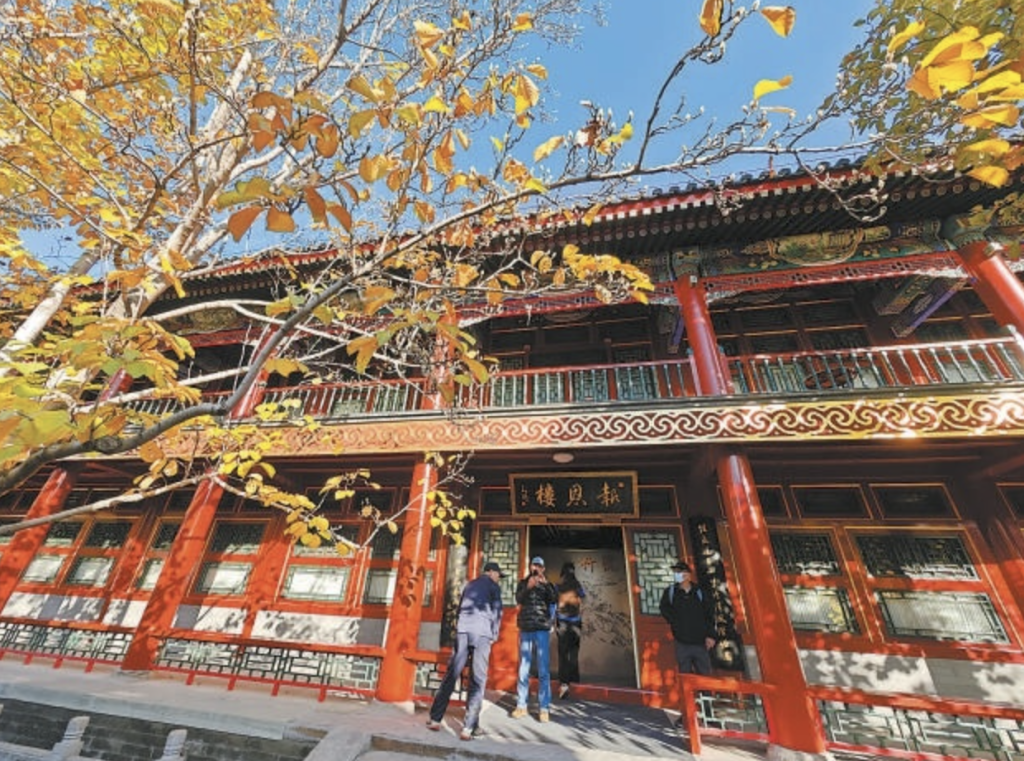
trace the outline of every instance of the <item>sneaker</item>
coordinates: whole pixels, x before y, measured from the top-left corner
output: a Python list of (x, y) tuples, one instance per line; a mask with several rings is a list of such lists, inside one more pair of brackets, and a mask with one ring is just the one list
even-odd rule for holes
[(514, 719), (519, 719), (527, 716), (528, 712), (526, 707), (518, 707), (509, 715)]
[(440, 721), (436, 721), (432, 719), (428, 719), (426, 723), (426, 727), (430, 730), (435, 731), (439, 731), (442, 725)]
[(550, 720), (550, 714), (548, 710), (541, 709), (539, 713), (539, 721), (542, 723), (548, 723)]
[(463, 741), (470, 741), (481, 736), (483, 734), (478, 727), (471, 729), (465, 726), (461, 731), (459, 737)]
[(565, 699), (568, 697), (570, 690), (569, 684), (561, 684), (559, 691), (559, 699)]

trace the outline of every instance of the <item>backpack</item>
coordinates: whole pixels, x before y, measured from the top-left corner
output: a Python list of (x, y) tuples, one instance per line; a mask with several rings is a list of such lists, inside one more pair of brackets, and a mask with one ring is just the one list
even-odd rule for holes
[[(668, 587), (668, 597), (670, 605), (674, 602), (674, 592), (678, 585), (674, 583)], [(696, 588), (696, 594), (698, 601), (703, 602), (704, 598), (702, 589), (698, 586)]]

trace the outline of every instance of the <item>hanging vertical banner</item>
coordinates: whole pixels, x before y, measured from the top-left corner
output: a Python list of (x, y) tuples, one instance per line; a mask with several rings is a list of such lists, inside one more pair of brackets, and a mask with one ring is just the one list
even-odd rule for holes
[(712, 601), (715, 628), (716, 644), (711, 653), (714, 664), (719, 668), (746, 672), (743, 646), (735, 625), (735, 612), (728, 586), (715, 519), (705, 516), (694, 516), (689, 519), (690, 537), (696, 563), (696, 570), (701, 587)]

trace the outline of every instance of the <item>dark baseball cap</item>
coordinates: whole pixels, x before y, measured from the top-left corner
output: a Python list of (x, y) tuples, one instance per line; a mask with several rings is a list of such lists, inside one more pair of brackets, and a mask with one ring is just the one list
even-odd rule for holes
[(678, 560), (671, 566), (672, 570), (677, 571), (681, 571), (692, 572), (690, 566), (682, 560)]
[(498, 563), (491, 561), (486, 563), (483, 567), (483, 572), (485, 573), (493, 571), (498, 573), (501, 578), (506, 577), (506, 574), (502, 572)]

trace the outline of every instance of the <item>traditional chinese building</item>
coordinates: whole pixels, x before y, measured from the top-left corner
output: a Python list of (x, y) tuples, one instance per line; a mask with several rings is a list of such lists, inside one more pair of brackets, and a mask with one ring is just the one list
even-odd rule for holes
[[(831, 192), (804, 175), (751, 179), (725, 189), (686, 188), (608, 203), (591, 226), (552, 221), (523, 228), (554, 246), (570, 243), (642, 264), (659, 286), (651, 304), (606, 304), (587, 298), (512, 304), (493, 316), (462, 315), (502, 370), (462, 401), (457, 417), (436, 409), (416, 383), (344, 383), (264, 389), (262, 400), (294, 400), (323, 426), (316, 436), (288, 432), (288, 452), (273, 461), (287, 483), (314, 490), (339, 469), (365, 464), (384, 488), (363, 491), (328, 515), (355, 540), (370, 530), (359, 509), (419, 502), (435, 476), (422, 452), (473, 450), (471, 505), (479, 512), (463, 549), (432, 532), (424, 509), (409, 510), (397, 534), (381, 531), (366, 549), (348, 557), (291, 545), (281, 517), (208, 484), (133, 508), (21, 531), (3, 545), (0, 560), (0, 649), (6, 653), (237, 680), (373, 695), (388, 701), (429, 698), (445, 662), (450, 605), (464, 580), (492, 559), (505, 567), (506, 621), (492, 659), (492, 686), (512, 688), (517, 656), (512, 589), (532, 556), (542, 555), (552, 576), (570, 559), (587, 591), (579, 696), (677, 707), (683, 691), (658, 603), (676, 558), (691, 560), (714, 604), (719, 635), (714, 682), (692, 681), (702, 731), (767, 738), (775, 747), (809, 755), (851, 746), (907, 757), (1024, 758), (1024, 340), (1024, 289), (1016, 272), (1021, 227), (987, 211), (1005, 194), (963, 177), (929, 181), (911, 174), (890, 178), (888, 209), (878, 222), (858, 223)], [(3, 498), (2, 519), (39, 516), (119, 492), (142, 469), (137, 460), (68, 462), (25, 491)], [(197, 366), (207, 373), (246, 361), (252, 334), (233, 314), (208, 313), (181, 328), (197, 348)], [(232, 265), (189, 282), (189, 299), (272, 292), (277, 262)], [(836, 184), (853, 192), (860, 180), (837, 169)], [(250, 398), (234, 417), (249, 420), (257, 398)], [(329, 253), (294, 257), (302, 267)]]

